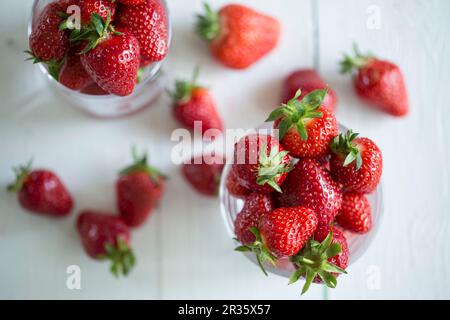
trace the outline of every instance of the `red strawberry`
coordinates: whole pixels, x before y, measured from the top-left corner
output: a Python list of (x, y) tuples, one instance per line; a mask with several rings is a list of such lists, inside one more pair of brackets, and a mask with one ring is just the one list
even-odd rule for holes
[(306, 207), (312, 210), (317, 214), (319, 226), (330, 224), (334, 219), (342, 205), (342, 196), (339, 185), (332, 179), (328, 171), (320, 165), (317, 160), (304, 158), (300, 160), (291, 171), (282, 187), (282, 193), (277, 194), (276, 200), (281, 207), (294, 207), (301, 206)]
[(97, 14), (105, 20), (108, 18), (108, 12), (111, 16), (111, 20), (114, 20), (115, 16), (116, 8), (116, 3), (112, 0), (79, 0), (79, 4), (81, 12), (81, 20), (82, 24), (90, 24), (92, 14)]
[(191, 130), (195, 128), (195, 122), (201, 122), (201, 132), (202, 134), (208, 130), (211, 129), (223, 130), (223, 124), (220, 116), (217, 111), (215, 102), (212, 96), (208, 90), (196, 84), (196, 80), (198, 76), (198, 68), (196, 68), (192, 81), (177, 80), (175, 84), (175, 91), (170, 93), (174, 100), (173, 112), (175, 117), (182, 125)]
[(145, 60), (149, 60), (154, 62), (163, 60), (168, 53), (169, 39), (169, 28), (167, 12), (162, 1), (156, 0), (146, 0), (139, 4), (134, 3), (132, 6), (121, 6), (117, 16), (116, 23), (118, 27), (126, 28), (132, 32), (139, 42), (140, 46), (141, 57)]
[(63, 0), (50, 3), (43, 10), (39, 17), (33, 22), (32, 31), (29, 39), (29, 43), (31, 52), (28, 52), (35, 58), (35, 62), (47, 62), (52, 61), (53, 63), (60, 62), (69, 49), (70, 43), (68, 35), (65, 30), (60, 30), (59, 26), (63, 21), (61, 14), (65, 14), (69, 3)]
[(350, 192), (343, 195), (343, 201), (342, 206), (337, 216), (336, 215), (336, 220), (342, 228), (357, 233), (363, 234), (369, 232), (372, 226), (371, 211), (370, 203), (367, 198), (362, 194), (355, 192)]
[(100, 95), (108, 95), (108, 93), (101, 88), (94, 82), (89, 85), (83, 88), (80, 92), (84, 94), (99, 96)]
[(227, 177), (226, 183), (226, 187), (228, 191), (232, 196), (243, 199), (251, 193), (252, 192), (248, 189), (239, 184), (237, 177), (237, 176), (234, 170), (230, 170), (230, 171)]
[(89, 41), (82, 52), (81, 61), (86, 71), (97, 84), (104, 90), (112, 94), (123, 96), (130, 95), (133, 91), (136, 84), (140, 62), (139, 57), (139, 44), (135, 37), (128, 30), (122, 29), (115, 30), (110, 24), (110, 18), (106, 22), (99, 16), (93, 13), (91, 24), (87, 30), (90, 32), (72, 32), (72, 39), (74, 42), (85, 41)]
[(252, 251), (256, 254), (257, 260), (263, 272), (267, 275), (264, 268), (263, 263), (267, 261), (275, 265), (278, 258), (291, 257), (295, 255), (301, 250), (313, 233), (317, 226), (317, 218), (315, 214), (312, 210), (302, 207), (295, 207), (291, 208), (278, 208), (269, 213), (261, 216), (260, 228), (249, 228), (256, 238), (256, 240), (253, 244), (243, 245), (234, 250), (243, 252)]
[(371, 140), (367, 138), (357, 138), (358, 134), (349, 131), (336, 137), (331, 145), (333, 153), (330, 162), (331, 173), (334, 179), (343, 185), (345, 191), (354, 191), (362, 193), (370, 193), (375, 190), (379, 183), (381, 178), (383, 165), (382, 154), (377, 145)]
[(73, 205), (72, 197), (56, 174), (47, 170), (35, 170), (31, 171), (31, 161), (28, 165), (19, 167), (14, 169), (17, 177), (15, 182), (7, 187), (9, 192), (18, 192), (18, 200), (22, 207), (32, 212), (58, 217), (67, 216), (72, 209)]
[(291, 156), (296, 157), (319, 157), (329, 152), (329, 146), (332, 140), (338, 133), (338, 126), (335, 116), (329, 111), (321, 107), (323, 100), (327, 93), (327, 90), (317, 90), (312, 92), (307, 95), (300, 101), (297, 100), (301, 94), (301, 90), (298, 90), (295, 96), (289, 102), (274, 110), (266, 121), (275, 121), (274, 127), (279, 129), (279, 136), (281, 143), (285, 149), (289, 151)]
[(123, 4), (126, 5), (137, 5), (142, 3), (146, 1), (147, 0), (117, 0), (118, 2)]
[(182, 165), (182, 171), (184, 176), (191, 185), (199, 192), (205, 195), (212, 196), (216, 196), (218, 195), (220, 180), (224, 165), (224, 160), (222, 156), (222, 163), (215, 163), (214, 159), (205, 159), (203, 155), (195, 158), (192, 158), (191, 163)]
[(133, 148), (133, 155), (134, 163), (120, 172), (120, 176), (116, 186), (118, 206), (121, 218), (131, 227), (136, 227), (141, 225), (146, 221), (153, 210), (159, 203), (162, 197), (164, 190), (164, 181), (165, 177), (156, 169), (148, 165), (147, 160), (147, 156), (139, 157)]
[(395, 64), (388, 61), (378, 59), (370, 55), (362, 55), (356, 46), (354, 47), (355, 57), (351, 57), (346, 55), (341, 63), (341, 73), (351, 73), (356, 68), (357, 74), (354, 79), (354, 86), (356, 91), (359, 96), (383, 112), (396, 116), (403, 116), (407, 114), (409, 110), (408, 94), (400, 68)]
[[(316, 90), (321, 89), (326, 89), (327, 85), (317, 72), (316, 70), (312, 69), (302, 69), (294, 72), (289, 75), (286, 79), (283, 86), (282, 91), (282, 103), (288, 103), (295, 95), (300, 88), (302, 93), (298, 99), (300, 100), (306, 95)], [(328, 93), (323, 100), (322, 104), (322, 108), (329, 110), (330, 112), (334, 112), (336, 107), (337, 100), (335, 92), (331, 89), (328, 89)]]
[(82, 65), (80, 56), (78, 53), (79, 51), (72, 49), (65, 61), (61, 69), (59, 76), (59, 82), (68, 88), (74, 90), (80, 90), (94, 83), (92, 79), (86, 71)]
[(252, 228), (258, 228), (260, 219), (263, 215), (268, 214), (274, 209), (274, 206), (272, 198), (270, 194), (265, 194), (253, 193), (248, 196), (245, 199), (244, 207), (236, 217), (234, 224), (234, 228), (237, 239), (243, 244), (246, 245), (253, 243), (256, 239), (254, 234), (249, 230)]
[(348, 265), (349, 252), (347, 242), (343, 233), (335, 227), (329, 226), (323, 226), (316, 229), (312, 238), (308, 242), (306, 246), (295, 256), (290, 259), (298, 269), (292, 275), (290, 279), (290, 284), (296, 282), (300, 277), (304, 277), (306, 280), (302, 290), (302, 295), (308, 290), (312, 282), (319, 283), (324, 283), (331, 288), (335, 288), (337, 284), (336, 277), (342, 273), (346, 273), (345, 269)]
[(131, 236), (128, 226), (119, 218), (111, 214), (91, 211), (84, 211), (79, 216), (77, 220), (77, 229), (86, 253), (91, 257), (95, 259), (106, 259), (111, 260), (111, 272), (116, 276), (123, 275), (127, 276), (135, 264), (135, 257), (130, 245)]
[(230, 4), (225, 6), (218, 12), (213, 11), (208, 4), (205, 4), (205, 15), (198, 15), (197, 29), (199, 34), (205, 39), (210, 42), (210, 49), (213, 56), (226, 66), (237, 69), (244, 69), (252, 65), (266, 55), (276, 47), (280, 36), (280, 24), (276, 19), (260, 13), (246, 6), (235, 4)]
[(289, 171), (291, 170), (291, 163), (288, 154), (278, 142), (276, 139), (269, 135), (254, 134), (243, 137), (239, 142), (235, 144), (234, 151), (234, 156), (233, 169), (237, 177), (238, 183), (244, 187), (254, 192), (265, 193), (269, 193), (275, 190), (281, 193), (281, 186), (285, 180)]
[(293, 256), (301, 250), (316, 228), (317, 226), (317, 218), (315, 214), (312, 210), (302, 207), (295, 207), (291, 208), (280, 208), (273, 210), (270, 214), (261, 216), (260, 231), (262, 241), (276, 257), (289, 257)]

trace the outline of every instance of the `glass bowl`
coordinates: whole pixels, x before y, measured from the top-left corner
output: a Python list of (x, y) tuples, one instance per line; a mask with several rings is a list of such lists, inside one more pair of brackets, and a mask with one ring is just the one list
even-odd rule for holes
[[(372, 230), (366, 234), (361, 235), (352, 233), (348, 231), (344, 231), (349, 247), (350, 256), (349, 257), (349, 265), (355, 263), (364, 253), (370, 245), (378, 229), (383, 211), (383, 201), (382, 184), (381, 181), (376, 190), (372, 194), (366, 195), (370, 203), (372, 212)], [(231, 239), (235, 238), (234, 227), (234, 222), (237, 215), (242, 209), (244, 201), (230, 195), (226, 187), (226, 179), (231, 169), (232, 164), (228, 163), (224, 168), (222, 175), (220, 186), (220, 194), (221, 212), (224, 223), (228, 233)], [(268, 272), (289, 278), (295, 269), (288, 259), (280, 259), (275, 267), (269, 264), (265, 264), (265, 267)], [(243, 254), (256, 265), (258, 265), (254, 254), (250, 252), (238, 253)], [(256, 130), (261, 129), (267, 130), (272, 128), (273, 123), (268, 123), (257, 128)], [(347, 128), (340, 124), (339, 132), (346, 132)], [(239, 242), (232, 240), (237, 248)]]
[[(134, 92), (131, 95), (124, 97), (113, 95), (91, 95), (72, 90), (64, 86), (54, 79), (48, 72), (47, 68), (42, 64), (39, 65), (41, 72), (49, 84), (49, 88), (57, 95), (70, 105), (93, 116), (104, 118), (114, 118), (132, 114), (150, 106), (155, 99), (161, 94), (166, 86), (166, 82), (167, 78), (162, 70), (164, 60), (145, 67), (140, 83), (136, 85)], [(30, 35), (34, 21), (38, 18), (45, 6), (56, 0), (35, 0), (32, 9), (32, 14), (28, 29), (28, 36)], [(165, 0), (159, 0), (166, 8), (169, 36), (168, 34), (169, 48), (171, 43), (172, 33), (171, 22), (167, 4)]]

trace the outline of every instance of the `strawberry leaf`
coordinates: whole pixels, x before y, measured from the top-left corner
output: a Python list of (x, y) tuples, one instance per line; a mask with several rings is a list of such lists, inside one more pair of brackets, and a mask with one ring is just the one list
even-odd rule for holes
[(290, 258), (290, 261), (295, 265), (297, 269), (291, 276), (290, 283), (294, 283), (301, 277), (305, 277), (305, 285), (303, 286), (302, 293), (303, 294), (309, 289), (310, 285), (316, 276), (319, 276), (324, 282), (328, 286), (332, 288), (336, 287), (337, 283), (336, 278), (334, 274), (346, 273), (346, 271), (330, 262), (329, 259), (339, 254), (342, 249), (340, 243), (333, 243), (333, 232), (331, 230), (325, 239), (320, 243), (311, 238), (301, 251), (296, 255)]

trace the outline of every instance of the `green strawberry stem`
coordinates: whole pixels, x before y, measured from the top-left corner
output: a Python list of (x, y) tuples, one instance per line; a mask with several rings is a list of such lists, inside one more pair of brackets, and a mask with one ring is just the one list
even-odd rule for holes
[(220, 34), (220, 17), (217, 11), (212, 10), (208, 3), (204, 3), (205, 14), (201, 15), (197, 15), (197, 19), (196, 28), (198, 34), (207, 41), (211, 41), (217, 38)]
[[(81, 29), (73, 29), (71, 33), (69, 38), (72, 43), (87, 42), (86, 47), (78, 54), (85, 54), (93, 49), (101, 42), (105, 39), (111, 34), (118, 35), (122, 35), (122, 33), (116, 31), (114, 27), (111, 23), (111, 13), (108, 9), (108, 13), (106, 21), (99, 15), (95, 13), (92, 14), (90, 23), (86, 26), (82, 26)], [(70, 28), (64, 23), (60, 25), (60, 28)]]
[(353, 46), (354, 56), (351, 56), (346, 54), (345, 53), (344, 58), (340, 63), (341, 69), (341, 73), (344, 74), (351, 73), (355, 69), (357, 70), (362, 68), (366, 66), (370, 61), (374, 59), (374, 56), (371, 54), (367, 54), (365, 55), (361, 54), (358, 48), (356, 43), (354, 43)]
[(319, 109), (324, 99), (328, 92), (328, 88), (321, 90), (316, 90), (303, 97), (301, 101), (297, 100), (301, 95), (301, 89), (298, 90), (293, 98), (285, 104), (283, 104), (278, 108), (272, 111), (266, 121), (267, 122), (275, 121), (281, 119), (281, 120), (278, 126), (279, 132), (279, 139), (282, 140), (285, 135), (291, 128), (295, 127), (301, 138), (304, 141), (308, 139), (308, 135), (305, 124), (308, 120), (323, 117), (323, 113), (317, 110)]
[(156, 184), (159, 184), (161, 178), (166, 179), (168, 178), (160, 172), (160, 171), (153, 167), (148, 164), (148, 157), (145, 153), (140, 157), (137, 152), (137, 149), (134, 145), (132, 148), (132, 156), (134, 163), (120, 171), (119, 175), (126, 175), (137, 172), (143, 172), (147, 173)]
[(334, 138), (331, 144), (331, 149), (333, 153), (340, 155), (345, 156), (345, 158), (343, 166), (345, 167), (349, 165), (356, 160), (356, 170), (359, 170), (361, 167), (363, 162), (360, 150), (357, 145), (353, 141), (358, 137), (359, 133), (355, 133), (351, 130), (349, 130), (344, 134), (340, 134)]
[(284, 151), (278, 152), (279, 148), (272, 147), (268, 156), (267, 153), (267, 145), (263, 144), (260, 151), (257, 178), (256, 183), (262, 186), (266, 184), (270, 185), (274, 190), (281, 193), (282, 191), (279, 185), (277, 184), (276, 179), (283, 174), (290, 172), (293, 168), (290, 162), (285, 164), (283, 161), (284, 157), (290, 152)]
[(276, 266), (277, 259), (270, 251), (263, 242), (258, 228), (253, 227), (249, 229), (252, 232), (256, 239), (252, 244), (246, 245), (242, 245), (235, 248), (235, 251), (242, 252), (251, 252), (255, 253), (258, 264), (263, 273), (267, 276), (268, 275), (264, 267), (264, 263), (268, 261), (271, 265)]
[(26, 61), (33, 61), (33, 64), (37, 64), (41, 63), (46, 65), (49, 73), (56, 81), (59, 81), (59, 78), (60, 70), (63, 64), (64, 60), (63, 58), (59, 61), (53, 59), (48, 61), (44, 61), (34, 55), (32, 51), (28, 50), (24, 51), (24, 52), (31, 56), (26, 59)]
[(335, 288), (337, 284), (336, 278), (333, 274), (347, 273), (344, 269), (340, 268), (327, 260), (339, 254), (342, 249), (340, 243), (333, 243), (333, 233), (331, 230), (327, 237), (320, 243), (316, 241), (312, 238), (299, 253), (290, 259), (292, 263), (296, 266), (297, 270), (293, 272), (288, 283), (291, 284), (297, 282), (301, 277), (305, 277), (305, 283), (302, 289), (302, 295), (307, 292), (311, 284), (316, 276), (319, 276), (322, 281), (330, 288)]
[(26, 179), (30, 173), (32, 164), (32, 160), (29, 160), (29, 161), (26, 165), (13, 168), (13, 170), (16, 176), (16, 178), (15, 182), (10, 184), (6, 187), (9, 192), (17, 192), (22, 189), (24, 183)]
[(127, 244), (123, 238), (119, 237), (117, 240), (117, 246), (107, 243), (104, 245), (105, 253), (104, 255), (100, 255), (98, 259), (105, 260), (111, 260), (111, 265), (110, 269), (113, 275), (117, 277), (121, 275), (127, 276), (132, 269), (136, 263), (136, 259), (134, 254), (131, 248)]
[(175, 89), (172, 91), (167, 91), (168, 93), (173, 99), (177, 103), (181, 103), (189, 101), (193, 90), (201, 87), (197, 83), (200, 71), (200, 66), (195, 66), (192, 77), (190, 81), (186, 80), (175, 80)]

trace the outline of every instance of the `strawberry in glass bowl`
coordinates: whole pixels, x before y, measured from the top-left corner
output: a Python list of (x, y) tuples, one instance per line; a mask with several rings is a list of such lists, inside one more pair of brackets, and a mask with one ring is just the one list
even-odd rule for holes
[(162, 0), (119, 1), (101, 0), (35, 0), (32, 11), (32, 16), (29, 27), (29, 59), (40, 66), (41, 71), (49, 81), (50, 88), (72, 106), (99, 117), (120, 117), (136, 112), (151, 105), (152, 101), (162, 92), (165, 85), (165, 78), (161, 68), (170, 48), (171, 36), (171, 23), (166, 2)]

